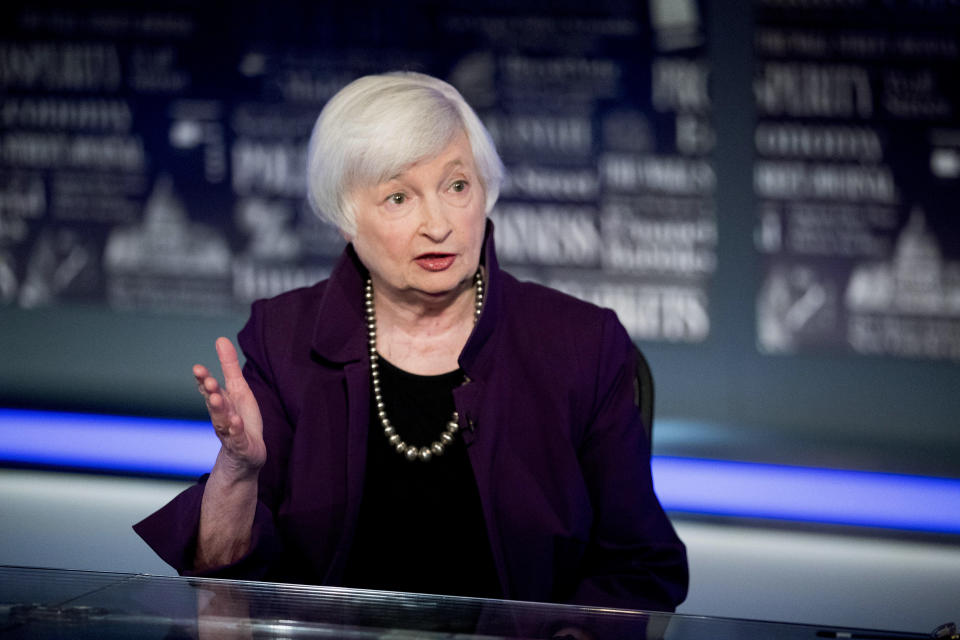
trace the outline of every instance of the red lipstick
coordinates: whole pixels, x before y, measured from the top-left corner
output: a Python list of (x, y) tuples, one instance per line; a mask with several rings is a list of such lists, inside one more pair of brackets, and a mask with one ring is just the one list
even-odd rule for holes
[(456, 256), (453, 254), (439, 253), (425, 253), (415, 258), (415, 262), (424, 269), (428, 271), (435, 272), (446, 270), (452, 265)]

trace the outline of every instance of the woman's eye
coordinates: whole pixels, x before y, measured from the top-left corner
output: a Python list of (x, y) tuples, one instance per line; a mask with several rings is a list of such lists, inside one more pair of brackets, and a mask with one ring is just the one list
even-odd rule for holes
[(459, 193), (465, 191), (467, 187), (467, 182), (464, 180), (457, 180), (452, 183), (451, 188), (453, 191)]
[(405, 194), (399, 192), (390, 195), (387, 199), (390, 204), (397, 205), (402, 205), (406, 201), (407, 197)]

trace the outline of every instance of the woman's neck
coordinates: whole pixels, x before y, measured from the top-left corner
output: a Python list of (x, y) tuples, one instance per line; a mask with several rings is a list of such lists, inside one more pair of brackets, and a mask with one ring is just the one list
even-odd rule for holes
[(474, 326), (475, 308), (475, 289), (472, 283), (448, 299), (412, 299), (396, 298), (374, 287), (374, 301), (377, 331), (377, 350), (383, 357), (396, 366), (408, 372), (423, 375), (433, 375), (449, 372), (458, 368), (458, 358)]

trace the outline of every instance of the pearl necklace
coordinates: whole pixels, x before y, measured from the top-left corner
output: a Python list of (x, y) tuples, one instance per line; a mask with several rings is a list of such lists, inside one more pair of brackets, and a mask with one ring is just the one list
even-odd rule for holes
[[(365, 288), (365, 303), (372, 386), (376, 410), (385, 435), (398, 454), (405, 456), (407, 460), (429, 461), (432, 457), (442, 455), (446, 447), (454, 441), (454, 437), (459, 428), (459, 414), (455, 410), (439, 438), (428, 446), (418, 448), (403, 441), (390, 421), (386, 413), (380, 385), (379, 358), (376, 346), (376, 326), (372, 280), (367, 278)], [(475, 297), (474, 324), (478, 319), (482, 310), (484, 282), (479, 268), (474, 277)]]

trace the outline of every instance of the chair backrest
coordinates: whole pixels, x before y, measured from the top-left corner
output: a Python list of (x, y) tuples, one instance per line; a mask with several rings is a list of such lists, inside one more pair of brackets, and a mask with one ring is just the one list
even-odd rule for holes
[(654, 404), (654, 383), (651, 369), (648, 362), (640, 349), (635, 344), (636, 360), (636, 369), (634, 382), (635, 396), (635, 401), (640, 411), (644, 427), (649, 443), (652, 448), (652, 439)]

